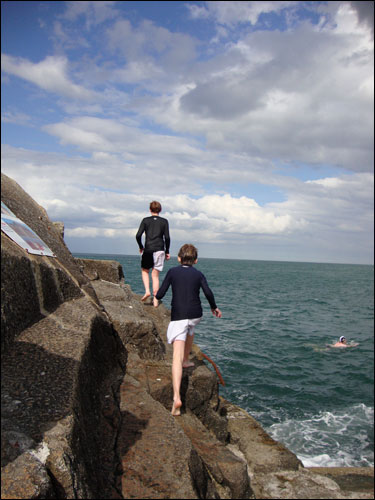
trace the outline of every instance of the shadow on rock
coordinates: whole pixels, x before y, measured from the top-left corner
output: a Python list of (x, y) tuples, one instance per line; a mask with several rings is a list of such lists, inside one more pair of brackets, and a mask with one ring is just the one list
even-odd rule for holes
[(71, 388), (78, 363), (74, 360), (53, 354), (39, 346), (24, 342), (15, 342), (2, 360), (2, 381), (1, 386), (2, 416), (3, 422), (2, 426), (3, 438), (8, 434), (8, 439), (12, 446), (6, 454), (2, 455), (2, 467), (29, 448), (33, 441), (38, 442), (42, 439), (43, 433), (68, 414), (71, 408)]

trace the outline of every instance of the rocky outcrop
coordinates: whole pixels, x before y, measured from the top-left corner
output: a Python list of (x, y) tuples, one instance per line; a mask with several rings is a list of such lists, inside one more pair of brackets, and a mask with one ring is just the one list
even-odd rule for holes
[(207, 364), (198, 346), (193, 346), (194, 367), (184, 370), (182, 385), (183, 404), (181, 417), (172, 417), (171, 348), (165, 338), (170, 312), (161, 304), (158, 309), (142, 302), (126, 283), (121, 265), (114, 261), (94, 261), (73, 258), (63, 240), (63, 228), (51, 222), (43, 208), (36, 204), (14, 181), (2, 174), (2, 201), (52, 249), (56, 257), (30, 255), (2, 233), (2, 304), (1, 308), (2, 384), (1, 498), (373, 498), (373, 490), (369, 481), (373, 480), (373, 468), (362, 472), (322, 469), (306, 469), (292, 452), (272, 439), (250, 415), (220, 396), (216, 373)]
[(101, 260), (81, 259), (77, 258), (75, 259), (79, 266), (82, 273), (86, 277), (90, 280), (102, 280), (114, 283), (124, 282), (124, 276), (122, 266), (116, 261)]

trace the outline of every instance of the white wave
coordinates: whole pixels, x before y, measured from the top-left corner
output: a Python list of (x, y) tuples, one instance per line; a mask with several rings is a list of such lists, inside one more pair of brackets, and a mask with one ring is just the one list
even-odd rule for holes
[(361, 461), (361, 465), (358, 465), (357, 461), (353, 460), (350, 454), (342, 452), (338, 452), (337, 456), (333, 457), (327, 454), (324, 454), (311, 457), (306, 456), (302, 455), (298, 455), (298, 457), (302, 462), (305, 467), (359, 467), (357, 466), (366, 467), (373, 467), (375, 463), (368, 461), (364, 456)]
[(363, 404), (359, 404), (351, 407), (333, 412), (324, 411), (315, 416), (310, 416), (302, 420), (288, 419), (282, 422), (274, 424), (267, 430), (274, 439), (283, 443), (298, 456), (305, 466), (374, 466), (373, 437), (373, 425), (374, 409)]

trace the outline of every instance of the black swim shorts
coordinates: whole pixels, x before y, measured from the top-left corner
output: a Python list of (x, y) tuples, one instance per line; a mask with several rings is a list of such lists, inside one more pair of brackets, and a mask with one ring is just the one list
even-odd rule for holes
[(144, 269), (152, 269), (154, 265), (153, 256), (153, 252), (143, 251), (141, 261), (141, 268)]

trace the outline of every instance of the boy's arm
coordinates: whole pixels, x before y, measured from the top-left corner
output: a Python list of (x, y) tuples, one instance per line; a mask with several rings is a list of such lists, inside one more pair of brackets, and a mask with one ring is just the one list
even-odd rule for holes
[(212, 310), (216, 310), (217, 308), (213, 292), (212, 291), (208, 285), (206, 278), (202, 275), (201, 284), (201, 286), (206, 297), (210, 305), (211, 309)]
[(168, 289), (171, 283), (170, 278), (170, 270), (169, 270), (166, 275), (155, 297), (157, 300), (161, 300), (164, 296)]
[(139, 227), (138, 231), (136, 235), (136, 239), (140, 250), (142, 251), (144, 247), (143, 248), (142, 239), (142, 235), (145, 230), (145, 226), (144, 221), (143, 219)]
[(169, 228), (169, 224), (167, 220), (166, 219), (166, 224), (164, 230), (165, 251), (166, 255), (169, 255), (170, 251), (170, 241)]

